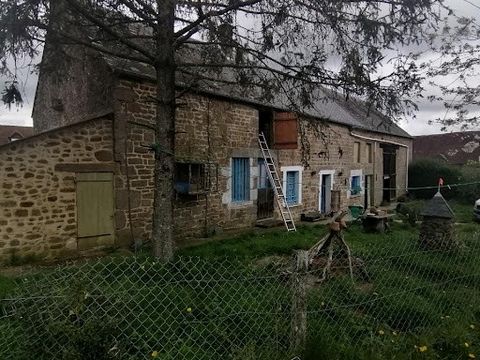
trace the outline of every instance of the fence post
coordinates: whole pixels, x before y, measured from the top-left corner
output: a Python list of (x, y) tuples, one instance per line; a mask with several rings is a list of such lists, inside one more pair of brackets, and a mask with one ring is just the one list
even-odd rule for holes
[(307, 306), (306, 285), (305, 276), (308, 269), (308, 251), (302, 250), (296, 250), (294, 256), (294, 260), (292, 276), (293, 297), (292, 301), (291, 348), (296, 353), (301, 353), (304, 349), (306, 344), (307, 330)]

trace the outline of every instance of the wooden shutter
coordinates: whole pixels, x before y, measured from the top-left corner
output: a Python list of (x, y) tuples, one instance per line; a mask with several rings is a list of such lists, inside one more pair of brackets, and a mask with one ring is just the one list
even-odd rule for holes
[(79, 173), (77, 176), (77, 206), (78, 236), (78, 246), (80, 250), (102, 246), (114, 244), (114, 230), (113, 213), (114, 209), (113, 192), (113, 174), (109, 173)]
[(235, 202), (248, 201), (250, 198), (250, 158), (233, 158), (232, 167), (232, 201)]
[(286, 176), (286, 199), (288, 204), (290, 205), (294, 205), (298, 203), (298, 197), (299, 199), (298, 193), (299, 183), (298, 185), (299, 179), (299, 172), (297, 171), (287, 171)]
[(274, 147), (277, 149), (296, 149), (298, 146), (297, 142), (298, 136), (298, 121), (296, 113), (286, 112), (276, 112), (274, 115)]

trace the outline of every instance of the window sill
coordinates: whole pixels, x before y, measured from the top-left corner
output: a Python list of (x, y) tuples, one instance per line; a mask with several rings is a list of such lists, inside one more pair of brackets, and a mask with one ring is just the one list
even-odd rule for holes
[(302, 205), (302, 203), (296, 203), (294, 204), (288, 204), (288, 207), (291, 208), (298, 207)]
[(243, 201), (233, 201), (229, 203), (229, 206), (232, 208), (242, 208), (249, 207), (253, 205), (253, 201), (251, 200), (247, 200)]
[(350, 198), (357, 198), (362, 197), (363, 194), (356, 194), (354, 195), (350, 194)]

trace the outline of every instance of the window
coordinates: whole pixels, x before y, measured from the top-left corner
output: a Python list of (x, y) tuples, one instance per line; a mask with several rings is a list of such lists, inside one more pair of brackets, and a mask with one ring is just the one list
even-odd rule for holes
[(364, 191), (363, 187), (363, 183), (362, 179), (363, 175), (363, 170), (361, 169), (357, 169), (359, 170), (351, 170), (350, 174), (349, 183), (349, 189), (347, 193), (347, 197), (352, 197), (359, 196), (364, 193), (362, 192)]
[(299, 172), (297, 171), (287, 171), (286, 176), (286, 198), (288, 205), (293, 205), (298, 204), (298, 197), (299, 191), (298, 187), (299, 183), (298, 178), (299, 180)]
[(175, 190), (180, 194), (192, 195), (196, 195), (201, 194), (206, 192), (208, 188), (208, 179), (205, 164), (201, 163), (176, 163), (175, 172)]
[(356, 195), (360, 194), (361, 190), (361, 177), (359, 176), (352, 176), (351, 181), (351, 195)]
[(353, 151), (354, 155), (354, 162), (359, 163), (360, 163), (361, 159), (360, 158), (360, 142), (354, 142), (354, 147)]
[(258, 178), (258, 183), (257, 188), (260, 189), (267, 189), (271, 188), (269, 177), (267, 173), (267, 168), (265, 162), (263, 158), (259, 158), (258, 161), (258, 173), (259, 171)]
[(367, 143), (366, 146), (366, 158), (369, 164), (373, 162), (373, 158), (372, 145), (371, 143)]
[(300, 166), (292, 166), (288, 167), (282, 167), (281, 170), (283, 173), (283, 182), (284, 190), (286, 201), (289, 206), (292, 206), (301, 204), (302, 200), (301, 186), (302, 180), (302, 174), (303, 168)]
[(241, 202), (250, 200), (250, 158), (232, 158), (232, 202)]

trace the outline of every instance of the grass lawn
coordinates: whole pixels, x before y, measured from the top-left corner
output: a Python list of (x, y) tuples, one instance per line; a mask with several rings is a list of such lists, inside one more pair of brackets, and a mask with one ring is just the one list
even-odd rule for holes
[[(48, 294), (52, 297), (23, 304), (29, 324), (35, 324), (35, 358), (52, 358), (51, 349), (56, 349), (59, 341), (68, 348), (70, 359), (82, 359), (82, 352), (106, 352), (111, 346), (112, 336), (122, 339), (122, 351), (136, 359), (140, 353), (147, 357), (157, 348), (161, 354), (159, 359), (218, 359), (228, 357), (234, 359), (290, 359), (292, 354), (287, 352), (290, 333), (291, 287), (281, 274), (290, 261), (293, 250), (309, 248), (328, 231), (325, 225), (299, 226), (296, 233), (288, 233), (281, 229), (257, 232), (183, 249), (178, 252), (179, 259), (174, 265), (164, 266), (143, 255), (136, 259), (121, 256), (48, 269), (17, 279), (0, 276), (0, 299), (14, 289), (29, 295)], [(301, 359), (467, 359), (470, 353), (480, 359), (480, 224), (468, 221), (464, 207), (464, 223), (455, 226), (465, 245), (461, 250), (451, 252), (423, 251), (418, 248), (418, 228), (397, 222), (393, 223), (391, 232), (384, 234), (366, 234), (358, 224), (351, 224), (344, 234), (354, 256), (363, 264), (352, 283), (347, 271), (337, 270), (336, 276), (323, 284), (309, 281), (307, 296), (307, 348)], [(18, 339), (22, 332), (15, 322), (2, 322), (0, 318), (0, 359), (6, 356), (8, 348), (2, 350), (2, 338)], [(72, 312), (83, 320), (81, 328), (71, 322)], [(457, 213), (460, 207), (452, 205)]]
[[(458, 252), (426, 252), (419, 250), (417, 245), (419, 226), (413, 228), (407, 224), (393, 222), (391, 233), (383, 234), (364, 233), (359, 224), (353, 224), (343, 233), (354, 254), (365, 262), (369, 280), (358, 280), (354, 286), (346, 275), (331, 280), (324, 285), (309, 289), (308, 308), (308, 344), (304, 359), (434, 359), (441, 358), (464, 359), (480, 356), (480, 303), (474, 299), (480, 299), (479, 281), (480, 261), (480, 224), (471, 221), (471, 207), (453, 202), (452, 206), (458, 218), (457, 233), (465, 242), (465, 248)], [(272, 257), (288, 257), (294, 249), (307, 249), (326, 233), (325, 225), (299, 227), (297, 233), (287, 233), (282, 230), (271, 231), (260, 235), (251, 234), (181, 250), (181, 256), (223, 257), (229, 256), (250, 261), (257, 258)], [(415, 206), (424, 206), (420, 201)]]
[(6, 297), (15, 287), (15, 281), (11, 278), (3, 276), (0, 275), (0, 299), (2, 299)]

